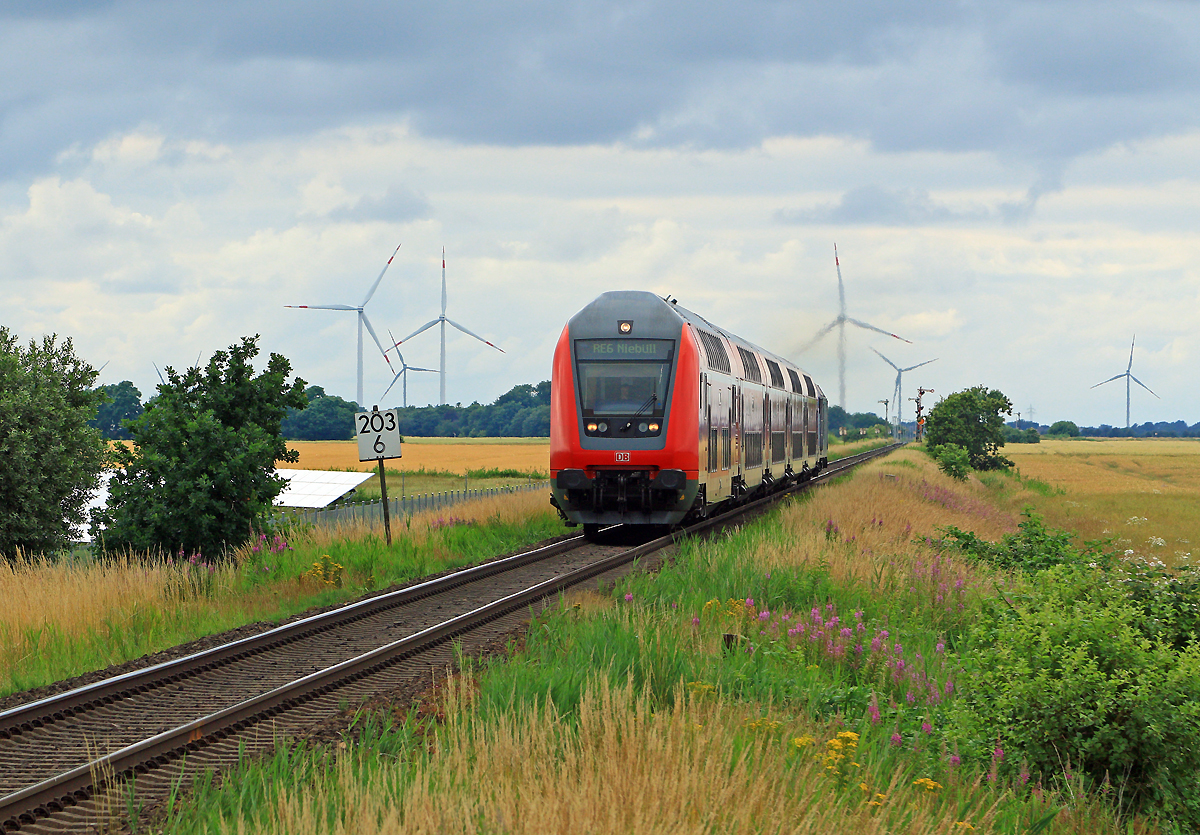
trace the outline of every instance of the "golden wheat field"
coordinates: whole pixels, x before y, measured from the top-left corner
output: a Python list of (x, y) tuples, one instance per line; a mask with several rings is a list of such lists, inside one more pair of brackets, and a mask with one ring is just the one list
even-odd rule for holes
[(1088, 540), (1115, 537), (1119, 546), (1143, 555), (1157, 557), (1169, 565), (1188, 564), (1200, 539), (1200, 439), (1093, 439), (1045, 440), (1035, 445), (1008, 445), (1002, 453), (1013, 460), (1023, 477), (1038, 479), (1064, 492), (1041, 500), (1037, 503), (1052, 523), (1074, 530)]
[[(385, 465), (390, 469), (440, 471), (464, 474), (469, 470), (492, 469), (549, 473), (549, 438), (482, 438), (478, 439), (414, 438), (405, 440), (402, 448), (403, 458), (390, 460)], [(377, 468), (375, 461), (359, 462), (356, 441), (289, 441), (288, 446), (301, 454), (298, 464), (282, 465), (302, 469), (325, 470), (341, 470), (352, 469), (365, 472)]]

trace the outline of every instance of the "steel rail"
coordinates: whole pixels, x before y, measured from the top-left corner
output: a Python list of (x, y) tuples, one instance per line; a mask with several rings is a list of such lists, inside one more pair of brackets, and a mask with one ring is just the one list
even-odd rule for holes
[[(15, 830), (93, 796), (97, 775), (108, 775), (105, 785), (127, 780), (212, 741), (219, 740), (366, 676), (438, 644), (668, 546), (681, 539), (769, 505), (896, 448), (893, 444), (835, 461), (815, 477), (701, 522), (529, 587), (391, 643), (111, 753), (0, 799), (0, 825), (6, 830)], [(531, 560), (529, 555), (557, 548), (559, 553), (579, 545), (577, 537), (569, 540), (392, 593), (410, 592), (509, 560)], [(243, 645), (253, 637), (187, 657), (196, 658)], [(326, 616), (321, 614), (289, 626), (294, 628)], [(351, 605), (350, 609), (382, 599), (373, 598)], [(127, 679), (131, 674), (96, 684), (100, 685)], [(173, 661), (138, 673), (172, 666)], [(0, 715), (10, 715), (21, 708)]]

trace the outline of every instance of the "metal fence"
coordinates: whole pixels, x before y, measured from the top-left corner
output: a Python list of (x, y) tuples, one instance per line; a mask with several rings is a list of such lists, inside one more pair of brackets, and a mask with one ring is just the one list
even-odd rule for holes
[[(427, 511), (445, 509), (465, 501), (482, 498), (548, 490), (549, 481), (539, 480), (520, 485), (471, 489), (389, 498), (389, 512), (393, 519), (399, 519)], [(326, 527), (331, 527), (358, 521), (373, 522), (382, 519), (382, 500), (362, 502), (348, 502), (333, 508), (313, 510), (294, 509), (287, 513), (288, 517), (305, 523)]]

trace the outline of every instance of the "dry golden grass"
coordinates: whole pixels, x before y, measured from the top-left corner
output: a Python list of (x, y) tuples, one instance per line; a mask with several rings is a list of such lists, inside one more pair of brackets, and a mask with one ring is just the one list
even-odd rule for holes
[(63, 677), (128, 660), (115, 645), (106, 653), (102, 636), (123, 630), (146, 629), (149, 622), (186, 622), (194, 620), (227, 620), (238, 624), (256, 619), (255, 612), (274, 609), (282, 602), (301, 597), (305, 591), (293, 582), (276, 589), (259, 588), (250, 592), (236, 592), (233, 566), (216, 566), (203, 583), (212, 593), (200, 594), (188, 568), (137, 559), (120, 558), (90, 563), (65, 563), (39, 559), (0, 563), (0, 682), (9, 680), (27, 659), (57, 651), (65, 645), (77, 646), (80, 660), (92, 666), (58, 671)]
[[(760, 706), (726, 702), (714, 696), (679, 696), (670, 709), (653, 714), (648, 700), (628, 685), (616, 688), (595, 679), (584, 696), (577, 722), (566, 723), (548, 706), (484, 721), (472, 710), (462, 688), (452, 688), (446, 707), (448, 723), (438, 734), (434, 755), (426, 763), (386, 765), (365, 783), (357, 779), (349, 758), (343, 757), (315, 790), (284, 791), (261, 822), (227, 821), (222, 832), (391, 834), (396, 833), (611, 833), (852, 832), (867, 835), (966, 831), (959, 823), (969, 823), (977, 833), (991, 831), (992, 810), (976, 809), (965, 822), (959, 815), (959, 800), (968, 801), (973, 786), (952, 784), (930, 791), (897, 772), (874, 776), (869, 763), (841, 765), (852, 788), (840, 802), (830, 793), (832, 776), (820, 754), (841, 729), (783, 717), (763, 717)], [(331, 824), (330, 806), (339, 810)]]
[(1064, 495), (1037, 498), (1034, 503), (1053, 525), (1077, 531), (1085, 539), (1117, 538), (1117, 545), (1140, 555), (1157, 557), (1169, 565), (1188, 565), (1200, 539), (1200, 439), (1107, 439), (1103, 440), (1044, 440), (1036, 445), (1013, 445), (1004, 447), (1004, 454), (1013, 459), (1023, 476), (1035, 478), (1065, 491)]
[[(517, 470), (523, 472), (549, 473), (549, 439), (408, 439), (402, 447), (403, 458), (385, 461), (385, 467), (407, 471), (434, 470), (462, 474), (475, 469)], [(376, 468), (376, 462), (359, 462), (356, 441), (288, 441), (288, 447), (299, 452), (300, 460), (298, 464), (282, 465), (302, 469), (327, 470), (356, 470), (365, 472)]]
[[(787, 535), (783, 540), (763, 542), (748, 558), (767, 569), (777, 566), (825, 566), (836, 583), (870, 583), (882, 589), (910, 576), (910, 568), (918, 561), (928, 564), (935, 556), (934, 549), (922, 541), (937, 536), (937, 526), (954, 525), (993, 540), (1016, 530), (1019, 517), (1006, 510), (998, 510), (989, 490), (975, 479), (960, 484), (943, 475), (929, 457), (918, 449), (902, 449), (862, 466), (848, 481), (817, 489), (810, 498), (787, 506), (780, 517)], [(964, 578), (973, 572), (965, 564), (944, 554), (946, 570)], [(827, 532), (832, 524), (837, 532)]]

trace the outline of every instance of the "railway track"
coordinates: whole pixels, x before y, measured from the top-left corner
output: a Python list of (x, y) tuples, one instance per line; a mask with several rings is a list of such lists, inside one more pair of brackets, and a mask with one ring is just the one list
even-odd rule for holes
[(269, 750), (281, 739), (301, 733), (360, 699), (401, 688), (453, 662), (453, 639), (467, 635), (478, 646), (511, 633), (528, 617), (529, 610), (580, 584), (611, 579), (681, 537), (741, 521), (796, 491), (820, 483), (894, 447), (886, 447), (831, 463), (817, 478), (675, 533), (630, 547), (628, 542), (588, 543), (580, 536), (361, 601), (257, 635), (0, 712), (0, 825), (4, 830), (32, 833), (90, 830), (116, 813), (108, 807), (115, 795), (160, 798), (203, 769), (220, 770), (244, 756)]

